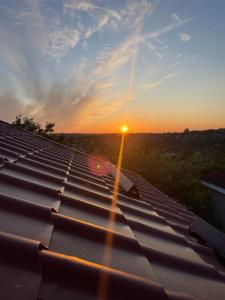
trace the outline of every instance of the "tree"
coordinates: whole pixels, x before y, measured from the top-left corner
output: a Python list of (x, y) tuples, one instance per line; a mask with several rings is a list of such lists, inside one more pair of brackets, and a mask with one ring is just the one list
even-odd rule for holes
[(55, 123), (51, 122), (46, 122), (45, 127), (42, 127), (39, 123), (35, 122), (33, 117), (22, 117), (22, 115), (17, 115), (16, 118), (16, 120), (12, 122), (12, 126), (13, 125), (17, 127), (31, 132), (37, 135), (40, 135), (45, 137), (49, 137), (54, 131), (54, 129)]
[(54, 129), (55, 123), (51, 122), (46, 122), (46, 124), (44, 130), (44, 134), (53, 133), (54, 131)]
[(183, 133), (186, 134), (187, 134), (191, 131), (187, 128), (185, 129), (184, 129)]

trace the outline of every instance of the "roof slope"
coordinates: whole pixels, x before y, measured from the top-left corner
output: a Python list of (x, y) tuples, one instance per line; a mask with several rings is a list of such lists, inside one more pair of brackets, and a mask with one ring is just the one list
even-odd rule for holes
[(219, 187), (225, 189), (225, 171), (221, 170), (214, 172), (207, 175), (202, 178), (203, 181), (214, 185)]
[(108, 299), (196, 299), (223, 300), (225, 293), (225, 271), (212, 249), (202, 244), (190, 234), (188, 228), (195, 216), (175, 201), (164, 194), (147, 182), (139, 175), (124, 170), (124, 174), (136, 185), (141, 196), (139, 199), (126, 196), (121, 188), (115, 211), (115, 222), (110, 267), (103, 266), (104, 243), (109, 229), (107, 229), (112, 200), (113, 179), (104, 167), (104, 162), (14, 127), (0, 121), (0, 279), (1, 295), (3, 299), (25, 299), (62, 300), (69, 299), (87, 300), (98, 299), (97, 294), (100, 276), (105, 273), (109, 276)]

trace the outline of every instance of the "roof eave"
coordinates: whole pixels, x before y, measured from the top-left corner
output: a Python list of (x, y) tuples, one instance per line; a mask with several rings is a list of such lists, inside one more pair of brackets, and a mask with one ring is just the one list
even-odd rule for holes
[(225, 189), (216, 185), (213, 184), (203, 180), (200, 182), (206, 187), (216, 191), (225, 195)]

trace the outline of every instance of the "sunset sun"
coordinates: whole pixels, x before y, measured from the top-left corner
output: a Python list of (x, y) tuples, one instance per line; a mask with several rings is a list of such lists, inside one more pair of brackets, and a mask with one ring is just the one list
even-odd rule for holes
[(129, 128), (128, 127), (127, 125), (123, 125), (122, 127), (121, 125), (120, 131), (123, 133), (127, 133)]

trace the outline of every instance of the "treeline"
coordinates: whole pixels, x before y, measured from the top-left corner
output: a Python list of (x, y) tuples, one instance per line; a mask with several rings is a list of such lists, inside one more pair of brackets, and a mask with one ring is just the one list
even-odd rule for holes
[[(211, 210), (211, 199), (209, 194), (205, 188), (201, 185), (201, 178), (205, 175), (220, 169), (225, 169), (225, 129), (218, 130), (212, 130), (195, 132), (191, 132), (159, 134), (131, 134), (127, 136), (125, 143), (123, 163), (123, 167), (130, 170), (138, 173), (151, 183), (158, 187), (168, 195), (177, 199), (189, 209), (212, 223)], [(103, 156), (116, 164), (119, 150), (121, 136), (117, 134), (96, 135), (76, 134), (64, 135), (64, 142), (77, 149), (84, 152)]]

